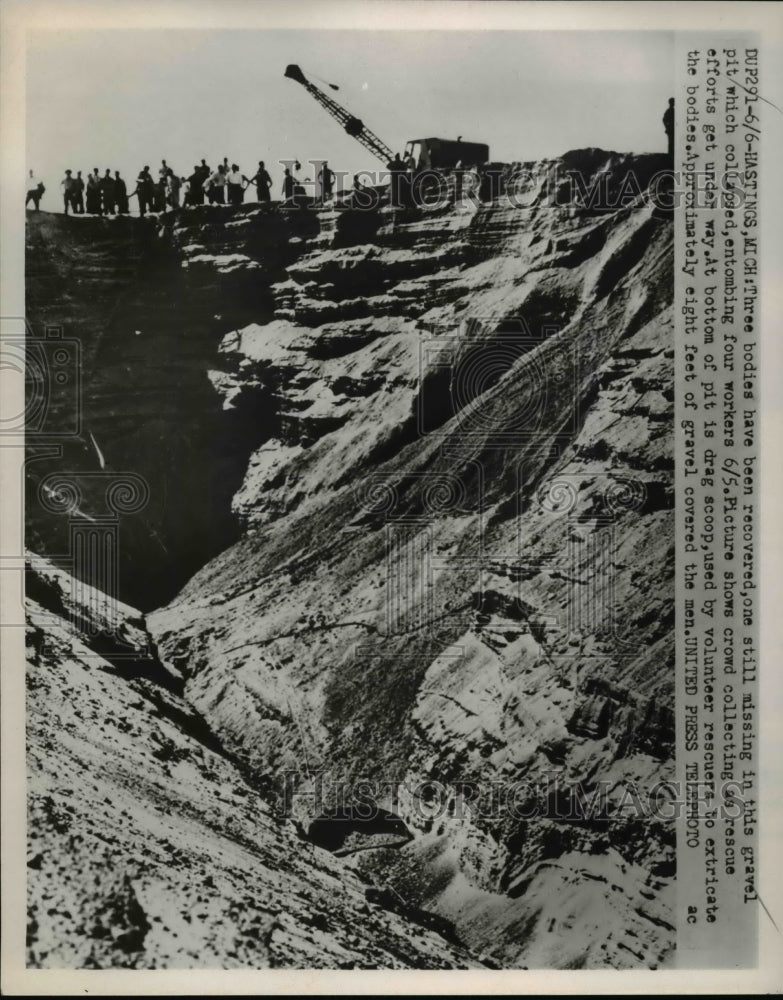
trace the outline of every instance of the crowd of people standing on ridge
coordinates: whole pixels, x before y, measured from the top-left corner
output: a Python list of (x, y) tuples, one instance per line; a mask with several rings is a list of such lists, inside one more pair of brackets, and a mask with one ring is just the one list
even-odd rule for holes
[[(148, 164), (139, 173), (131, 192), (119, 172), (106, 169), (103, 175), (95, 167), (84, 180), (81, 171), (66, 170), (61, 185), (65, 214), (114, 215), (121, 216), (130, 213), (130, 200), (137, 197), (139, 214), (162, 213), (184, 207), (208, 204), (237, 206), (243, 204), (246, 190), (253, 184), (258, 204), (271, 204), (273, 181), (263, 161), (259, 161), (255, 173), (248, 178), (237, 165), (225, 159), (213, 170), (203, 158), (188, 176), (179, 175), (164, 159), (154, 176)], [(336, 176), (326, 161), (322, 161), (313, 181), (300, 178), (301, 163), (294, 159), (285, 169), (280, 193), (282, 207), (303, 207), (310, 202), (305, 185), (315, 185), (315, 203), (325, 204), (333, 200)], [(415, 166), (412, 157), (402, 158), (397, 153), (388, 164), (391, 205), (402, 208), (411, 203)], [(378, 202), (378, 194), (371, 195), (372, 188), (364, 185), (356, 174), (346, 204), (365, 209)], [(26, 206), (32, 201), (37, 211), (45, 188), (31, 170), (29, 174)], [(458, 173), (467, 171), (458, 163)]]
[[(246, 190), (253, 184), (258, 204), (271, 204), (273, 181), (263, 161), (259, 161), (255, 173), (248, 178), (237, 165), (225, 159), (213, 170), (203, 158), (188, 176), (181, 176), (163, 159), (155, 176), (146, 164), (139, 173), (131, 192), (119, 172), (106, 169), (102, 176), (97, 166), (88, 174), (85, 182), (81, 171), (66, 170), (61, 184), (65, 214), (84, 214), (104, 216), (130, 214), (130, 199), (137, 198), (139, 214), (162, 213), (182, 207), (205, 205), (242, 205)], [(305, 184), (314, 185), (316, 193), (314, 201), (322, 205), (333, 201), (337, 177), (326, 161), (322, 161), (313, 181), (301, 179), (302, 164), (293, 159), (285, 169), (280, 193), (282, 207), (303, 207), (314, 200), (308, 196)], [(410, 203), (412, 182), (415, 170), (412, 158), (403, 159), (397, 154), (388, 164), (392, 206), (401, 207)], [(352, 188), (344, 192), (347, 196), (346, 205), (367, 209), (378, 203), (378, 192), (362, 183), (359, 175), (354, 175)], [(30, 170), (28, 179), (26, 205), (32, 201), (37, 211), (46, 188)]]
[[(118, 171), (105, 170), (103, 175), (95, 167), (84, 180), (81, 170), (75, 174), (68, 168), (60, 184), (65, 214), (126, 215), (130, 210), (130, 199), (137, 198), (139, 214), (162, 213), (184, 206), (211, 204), (241, 205), (247, 188), (253, 185), (258, 203), (271, 203), (273, 181), (263, 161), (259, 161), (255, 173), (249, 178), (234, 164), (225, 159), (213, 170), (203, 158), (188, 176), (181, 176), (163, 159), (155, 177), (147, 164), (139, 173), (133, 190), (128, 193), (128, 187)], [(301, 170), (300, 161), (292, 161), (292, 168), (286, 168), (281, 192), (283, 204), (298, 204), (305, 193), (305, 188), (297, 173)], [(332, 200), (335, 176), (325, 161), (317, 175), (321, 202)], [(26, 207), (32, 202), (37, 211), (46, 188), (30, 169), (27, 181)]]
[[(259, 161), (257, 171), (249, 178), (225, 156), (214, 172), (203, 158), (188, 177), (180, 176), (163, 160), (155, 178), (146, 165), (137, 176), (135, 189), (129, 194), (119, 171), (106, 169), (102, 177), (96, 166), (84, 181), (80, 170), (74, 178), (72, 169), (67, 169), (61, 183), (65, 214), (125, 215), (129, 213), (129, 198), (138, 197), (139, 214), (160, 213), (186, 206), (225, 204), (236, 206), (243, 203), (246, 189), (255, 184), (257, 202), (263, 204), (271, 202), (272, 179), (263, 161)], [(417, 178), (417, 166), (411, 153), (402, 158), (398, 152), (387, 165), (390, 179), (390, 200), (393, 207), (402, 208), (415, 201), (414, 184)], [(299, 177), (301, 164), (297, 159), (285, 168), (281, 193), (283, 207), (301, 207), (309, 202), (303, 181)], [(483, 200), (493, 200), (491, 178), (477, 166), (458, 161), (454, 168), (457, 179), (457, 199), (466, 179)], [(316, 203), (324, 204), (332, 200), (336, 176), (325, 160), (316, 175)], [(663, 119), (667, 140), (668, 158), (674, 159), (675, 99), (670, 97)], [(27, 181), (26, 207), (32, 202), (37, 211), (46, 188), (30, 169)], [(364, 208), (368, 207), (370, 189), (362, 184), (359, 175), (355, 175), (347, 203)], [(426, 163), (418, 162), (418, 171), (430, 166), (428, 157)]]

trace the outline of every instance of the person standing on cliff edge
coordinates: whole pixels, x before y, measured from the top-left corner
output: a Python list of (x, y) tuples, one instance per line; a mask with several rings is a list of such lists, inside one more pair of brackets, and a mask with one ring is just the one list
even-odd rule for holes
[(335, 177), (334, 173), (328, 165), (328, 161), (323, 161), (322, 166), (318, 173), (317, 178), (320, 188), (319, 200), (324, 204), (332, 200)]
[(154, 198), (154, 182), (151, 175), (149, 166), (145, 165), (142, 170), (138, 175), (136, 188), (129, 197), (137, 196), (139, 203), (139, 213), (142, 218), (147, 210), (152, 211)]
[(117, 210), (118, 214), (123, 215), (128, 214), (129, 207), (128, 203), (127, 188), (124, 180), (122, 179), (119, 171), (115, 171), (114, 186), (114, 191)]
[(270, 203), (270, 188), (272, 184), (272, 179), (265, 167), (264, 161), (259, 161), (257, 173), (249, 180), (256, 183), (257, 201), (260, 203)]
[(78, 171), (73, 183), (72, 194), (72, 202), (74, 214), (84, 214), (85, 209), (84, 202), (84, 196), (85, 184), (82, 176), (82, 172)]
[(64, 214), (68, 216), (69, 208), (73, 208), (74, 182), (71, 169), (65, 170), (65, 176), (61, 182), (61, 187), (63, 188), (64, 210)]
[(188, 176), (187, 181), (188, 186), (187, 191), (186, 204), (192, 206), (203, 204), (204, 197), (203, 184), (203, 175), (202, 170), (199, 166), (194, 165), (192, 173)]
[(293, 177), (289, 168), (285, 168), (282, 190), (283, 198), (284, 199), (283, 204), (287, 207), (293, 203), (296, 186), (294, 177)]
[(99, 172), (96, 166), (91, 173), (88, 174), (86, 193), (86, 199), (87, 201), (86, 210), (88, 214), (94, 214), (103, 215), (102, 209)]
[(103, 205), (105, 215), (115, 214), (116, 210), (115, 182), (111, 175), (111, 170), (107, 168), (104, 175), (100, 180), (99, 184)]
[(234, 162), (226, 176), (226, 188), (228, 195), (228, 202), (232, 205), (238, 205), (242, 204), (244, 195), (244, 185), (249, 184), (249, 180), (241, 172), (238, 165)]
[(662, 120), (667, 137), (668, 147), (668, 158), (673, 161), (674, 151), (674, 105), (675, 103), (674, 98), (670, 98), (667, 109), (664, 113)]
[(210, 204), (225, 204), (225, 198), (226, 175), (222, 163), (217, 168), (204, 182), (203, 186), (208, 198)]
[(181, 185), (180, 178), (175, 173), (172, 168), (168, 168), (168, 172), (166, 176), (166, 197), (165, 201), (167, 206), (173, 209), (179, 208), (180, 202), (180, 189)]

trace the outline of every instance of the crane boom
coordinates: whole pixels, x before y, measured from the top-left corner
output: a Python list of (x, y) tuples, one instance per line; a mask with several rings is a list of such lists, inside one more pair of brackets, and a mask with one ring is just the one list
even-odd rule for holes
[(371, 153), (380, 159), (385, 166), (393, 157), (392, 150), (358, 119), (308, 80), (297, 65), (291, 64), (286, 67), (284, 76), (302, 84), (315, 100), (329, 112), (343, 127), (347, 134), (355, 138)]

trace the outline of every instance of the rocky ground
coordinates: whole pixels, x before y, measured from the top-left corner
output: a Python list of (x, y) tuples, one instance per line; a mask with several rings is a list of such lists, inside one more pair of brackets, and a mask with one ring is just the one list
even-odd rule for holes
[[(165, 223), (121, 222), (35, 217), (29, 224), (29, 315), (52, 323), (62, 282), (102, 283), (70, 250), (99, 230), (102, 267), (124, 289), (125, 312), (111, 311), (99, 293), (73, 294), (70, 317), (85, 333), (84, 422), (113, 470), (133, 469), (150, 483), (149, 505), (122, 521), (121, 595), (146, 613), (122, 611), (153, 654), (119, 659), (108, 642), (99, 667), (59, 622), (72, 615), (61, 598), (54, 625), (31, 617), (31, 964), (433, 966), (482, 962), (503, 967), (659, 967), (672, 956), (674, 825), (649, 813), (656, 786), (672, 776), (672, 218), (642, 194), (588, 207), (562, 188), (562, 170), (576, 169), (616, 197), (631, 169), (644, 187), (663, 159), (586, 150), (528, 168), (530, 205), (449, 203), (431, 211), (267, 213), (255, 207), (186, 211)], [(31, 510), (30, 547), (53, 555), (63, 551), (64, 519)], [(89, 471), (95, 449), (85, 436), (66, 447), (61, 467)], [(237, 872), (244, 867), (275, 903), (261, 916)], [(368, 820), (356, 812), (361, 779), (381, 813)], [(338, 882), (327, 926), (306, 924)], [(248, 913), (255, 914), (260, 946), (237, 943)], [(138, 272), (109, 266), (140, 245)], [(385, 934), (360, 905), (402, 936), (392, 949)], [(95, 852), (94, 827), (122, 863)], [(170, 843), (184, 853), (181, 867), (164, 864)], [(35, 651), (52, 627), (57, 654)], [(72, 859), (82, 859), (97, 881), (75, 876)], [(116, 887), (99, 883), (107, 868), (123, 873)], [(303, 905), (279, 906), (296, 885)], [(602, 802), (592, 813), (577, 806), (594, 795)]]

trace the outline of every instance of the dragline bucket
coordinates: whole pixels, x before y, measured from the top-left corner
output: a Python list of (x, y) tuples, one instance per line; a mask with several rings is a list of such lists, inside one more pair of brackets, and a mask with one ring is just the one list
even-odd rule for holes
[(298, 65), (293, 64), (289, 64), (286, 69), (284, 76), (290, 78), (303, 85), (306, 85), (307, 81)]

